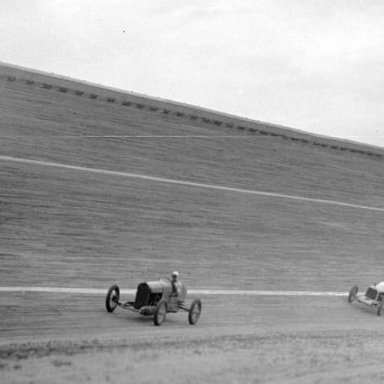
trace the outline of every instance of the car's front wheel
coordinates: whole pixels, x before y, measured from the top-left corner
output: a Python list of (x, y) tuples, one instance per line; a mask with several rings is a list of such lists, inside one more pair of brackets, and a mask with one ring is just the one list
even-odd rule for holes
[(160, 326), (164, 321), (166, 317), (167, 309), (167, 304), (164, 300), (160, 300), (157, 305), (155, 310), (154, 317), (154, 323), (156, 326)]
[(349, 292), (348, 298), (348, 302), (351, 303), (355, 300), (358, 292), (358, 286), (353, 286)]
[(115, 310), (119, 301), (120, 292), (119, 287), (115, 284), (108, 289), (105, 302), (106, 310), (111, 313)]

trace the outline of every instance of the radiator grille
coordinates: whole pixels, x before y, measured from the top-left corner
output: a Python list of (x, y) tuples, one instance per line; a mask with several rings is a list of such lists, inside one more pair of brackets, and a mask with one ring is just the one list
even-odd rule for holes
[(141, 307), (149, 304), (149, 302), (151, 294), (149, 286), (145, 283), (140, 283), (137, 288), (137, 290), (135, 302), (134, 306), (136, 309), (140, 309)]
[(375, 300), (376, 300), (377, 292), (377, 290), (373, 288), (369, 287), (366, 292), (365, 296), (370, 299)]

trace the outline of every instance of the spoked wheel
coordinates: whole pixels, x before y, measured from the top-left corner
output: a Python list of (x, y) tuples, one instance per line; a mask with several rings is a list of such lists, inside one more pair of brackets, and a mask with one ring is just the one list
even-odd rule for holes
[(106, 303), (105, 301), (106, 310), (109, 312), (113, 312), (116, 308), (119, 301), (120, 292), (119, 287), (115, 284), (108, 289), (108, 291), (106, 297)]
[(350, 291), (348, 297), (348, 302), (351, 303), (356, 299), (356, 296), (358, 292), (358, 286), (353, 286)]
[(377, 309), (377, 315), (380, 316), (381, 316), (384, 305), (384, 300), (382, 300), (378, 306)]
[(155, 310), (154, 317), (154, 323), (156, 326), (160, 326), (164, 321), (166, 317), (167, 309), (167, 304), (164, 300), (160, 300), (157, 305)]
[(192, 302), (192, 303), (189, 310), (189, 317), (188, 315), (189, 324), (194, 325), (197, 323), (200, 317), (201, 313), (202, 305), (200, 300), (198, 299), (197, 299)]

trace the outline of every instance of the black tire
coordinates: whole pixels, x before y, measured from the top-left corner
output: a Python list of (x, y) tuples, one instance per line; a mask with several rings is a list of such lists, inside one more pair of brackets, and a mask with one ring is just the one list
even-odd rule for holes
[(349, 292), (348, 298), (348, 302), (351, 303), (354, 301), (358, 292), (358, 286), (353, 286)]
[(155, 311), (153, 321), (154, 319), (154, 323), (156, 326), (160, 326), (164, 321), (166, 317), (167, 309), (167, 305), (166, 301), (162, 300), (160, 300), (157, 305)]
[(384, 300), (382, 300), (378, 306), (377, 309), (377, 315), (380, 316), (381, 316), (382, 310), (384, 306)]
[(195, 299), (192, 303), (189, 310), (188, 320), (190, 325), (195, 325), (198, 321), (200, 317), (202, 308), (202, 305), (201, 300), (197, 299)]
[(119, 301), (120, 294), (120, 290), (118, 286), (115, 284), (108, 289), (105, 302), (106, 310), (111, 313), (115, 310)]

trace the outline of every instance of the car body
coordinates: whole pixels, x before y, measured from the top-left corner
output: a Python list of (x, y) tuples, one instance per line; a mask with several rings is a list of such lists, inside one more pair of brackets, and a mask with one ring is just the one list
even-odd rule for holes
[(180, 311), (184, 311), (188, 312), (188, 320), (191, 325), (195, 325), (200, 317), (202, 305), (200, 299), (193, 300), (189, 307), (186, 304), (187, 290), (185, 285), (180, 282), (173, 283), (168, 279), (159, 279), (159, 280), (143, 282), (138, 285), (136, 290), (135, 301), (120, 302), (120, 290), (119, 286), (115, 284), (110, 287), (107, 292), (105, 304), (108, 312), (113, 312), (118, 306), (125, 309), (138, 313), (144, 316), (153, 316), (154, 324), (161, 325), (165, 319), (167, 313), (175, 313)]
[(381, 315), (384, 304), (384, 281), (379, 283), (375, 283), (370, 285), (364, 293), (358, 293), (358, 286), (353, 286), (349, 292), (348, 298), (348, 302), (351, 303), (356, 300), (357, 302), (362, 303), (366, 305), (375, 310), (378, 316)]

